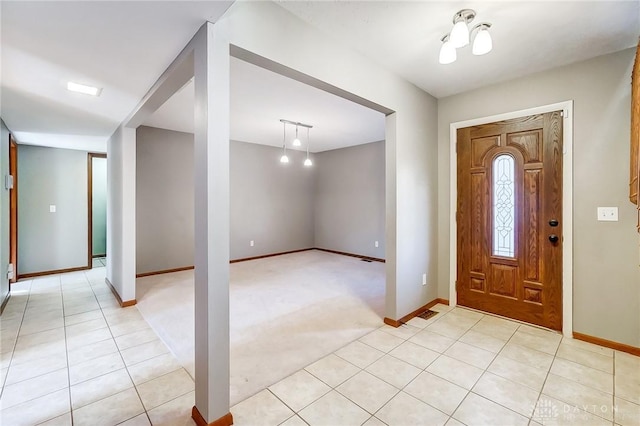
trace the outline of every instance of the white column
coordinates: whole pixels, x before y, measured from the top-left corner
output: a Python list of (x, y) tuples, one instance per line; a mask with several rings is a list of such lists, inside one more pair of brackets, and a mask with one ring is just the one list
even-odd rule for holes
[(207, 23), (196, 33), (194, 54), (195, 116), (194, 149), (195, 153), (195, 343), (196, 408), (208, 424), (229, 414), (229, 61), (229, 46), (225, 30), (218, 24)]

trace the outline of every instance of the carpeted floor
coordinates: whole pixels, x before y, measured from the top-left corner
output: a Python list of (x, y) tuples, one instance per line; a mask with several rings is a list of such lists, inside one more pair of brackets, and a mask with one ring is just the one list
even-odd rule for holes
[[(232, 264), (230, 271), (231, 404), (235, 404), (302, 368), (377, 328), (382, 324), (385, 289), (385, 264), (377, 262), (364, 262), (359, 259), (315, 250)], [(194, 376), (194, 304), (193, 271), (186, 271), (137, 279), (137, 307), (159, 336), (163, 339), (190, 374)]]

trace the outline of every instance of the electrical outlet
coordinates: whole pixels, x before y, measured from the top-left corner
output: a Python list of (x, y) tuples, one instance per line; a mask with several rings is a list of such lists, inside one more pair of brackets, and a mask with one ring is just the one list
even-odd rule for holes
[(422, 284), (424, 287), (427, 283), (427, 275), (425, 272), (422, 277)]
[(376, 241), (375, 240), (374, 245), (377, 249), (379, 247), (379, 243), (380, 242)]
[(253, 247), (254, 247), (254, 240), (251, 240), (250, 242), (250, 246)]
[(597, 207), (597, 215), (598, 221), (618, 221), (618, 207)]

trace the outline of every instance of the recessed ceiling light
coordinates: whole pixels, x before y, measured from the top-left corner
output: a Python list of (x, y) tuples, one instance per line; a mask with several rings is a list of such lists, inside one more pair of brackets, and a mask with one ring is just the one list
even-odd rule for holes
[(72, 82), (67, 82), (67, 90), (75, 92), (95, 96), (100, 96), (102, 89), (95, 87), (76, 83)]

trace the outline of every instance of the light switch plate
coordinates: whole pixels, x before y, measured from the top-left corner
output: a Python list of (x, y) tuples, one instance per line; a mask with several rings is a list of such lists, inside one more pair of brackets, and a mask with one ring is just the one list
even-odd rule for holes
[(55, 213), (56, 211), (56, 206), (54, 205), (50, 205), (49, 208), (49, 212), (51, 213)]
[(597, 215), (598, 221), (618, 221), (618, 207), (597, 207)]

